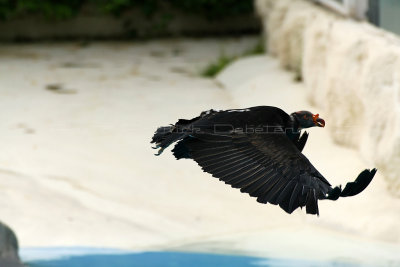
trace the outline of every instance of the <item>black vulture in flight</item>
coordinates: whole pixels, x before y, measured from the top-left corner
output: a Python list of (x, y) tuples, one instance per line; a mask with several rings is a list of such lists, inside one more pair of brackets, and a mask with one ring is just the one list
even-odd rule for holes
[(154, 148), (159, 149), (158, 155), (172, 143), (177, 142), (172, 151), (176, 159), (189, 158), (195, 160), (202, 168), (206, 172), (243, 192), (247, 193), (261, 203), (270, 203), (279, 206), (289, 214), (299, 207), (306, 207), (306, 213), (319, 215), (318, 204), (318, 199), (325, 199), (336, 200), (340, 197), (353, 196), (363, 191), (371, 181), (376, 173), (376, 169), (362, 171), (354, 182), (347, 183), (343, 190), (340, 185), (332, 189), (330, 184), (302, 153), (308, 137), (307, 131), (301, 134), (301, 130), (315, 126), (324, 127), (325, 121), (318, 114), (314, 115), (308, 111), (295, 112), (289, 115), (279, 108), (270, 106), (258, 106), (245, 109), (234, 109), (221, 111), (211, 110), (203, 112), (197, 117), (190, 120), (180, 119), (176, 124), (158, 128), (153, 137), (151, 143), (157, 144)]

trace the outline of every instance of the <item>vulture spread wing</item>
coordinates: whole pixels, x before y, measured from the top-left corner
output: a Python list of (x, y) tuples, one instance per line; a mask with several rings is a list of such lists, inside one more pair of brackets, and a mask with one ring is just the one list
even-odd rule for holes
[(319, 214), (317, 200), (326, 198), (326, 194), (332, 189), (329, 183), (315, 168), (310, 162), (288, 138), (284, 133), (276, 133), (250, 134), (238, 133), (223, 135), (208, 133), (204, 133), (184, 138), (174, 148), (173, 153), (179, 153), (186, 150), (195, 161), (201, 166), (203, 170), (209, 173), (235, 188), (240, 188), (241, 192), (245, 192), (256, 198), (258, 202), (278, 205), (288, 213), (292, 213), (296, 208), (306, 206), (306, 213)]

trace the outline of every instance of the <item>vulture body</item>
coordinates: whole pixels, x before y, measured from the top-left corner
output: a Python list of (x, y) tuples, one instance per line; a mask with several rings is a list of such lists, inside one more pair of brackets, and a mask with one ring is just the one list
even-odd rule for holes
[(279, 206), (289, 214), (299, 207), (306, 207), (306, 213), (319, 215), (318, 200), (328, 199), (335, 200), (341, 197), (353, 196), (363, 191), (368, 185), (376, 173), (376, 169), (362, 171), (354, 182), (347, 183), (344, 189), (339, 186), (332, 188), (330, 184), (302, 153), (308, 137), (307, 131), (302, 134), (300, 130), (316, 126), (325, 127), (325, 121), (308, 111), (301, 111), (288, 114), (279, 108), (270, 106), (258, 106), (245, 109), (234, 109), (221, 111), (211, 110), (203, 112), (197, 117), (190, 120), (181, 119), (173, 125), (158, 128), (153, 137), (151, 143), (155, 143), (159, 156), (170, 144), (177, 142), (172, 151), (176, 159), (189, 158), (195, 160), (202, 168), (206, 172), (243, 192), (247, 193), (261, 203), (270, 203)]

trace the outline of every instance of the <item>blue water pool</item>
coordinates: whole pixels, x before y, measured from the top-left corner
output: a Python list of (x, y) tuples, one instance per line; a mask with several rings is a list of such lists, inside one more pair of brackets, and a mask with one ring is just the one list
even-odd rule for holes
[(262, 258), (246, 256), (181, 252), (143, 252), (133, 253), (128, 251), (78, 248), (73, 249), (63, 248), (41, 249), (24, 249), (22, 252), (22, 259), (29, 267), (126, 267), (153, 267), (157, 266), (168, 267), (184, 267), (188, 266), (193, 267), (213, 266), (224, 267), (261, 266), (273, 266), (282, 267), (287, 266), (291, 267), (318, 266), (326, 266), (330, 267), (337, 266), (356, 266), (338, 262), (323, 262), (299, 260), (279, 259)]

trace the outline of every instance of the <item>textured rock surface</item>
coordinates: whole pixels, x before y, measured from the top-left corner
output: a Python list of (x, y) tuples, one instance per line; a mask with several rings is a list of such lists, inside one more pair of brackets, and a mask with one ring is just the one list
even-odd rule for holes
[(5, 267), (18, 266), (22, 266), (19, 264), (18, 247), (18, 241), (16, 236), (14, 232), (6, 225), (0, 222), (0, 266)]
[(337, 15), (304, 0), (283, 0), (279, 1), (267, 0), (255, 0), (258, 12), (262, 18), (267, 39), (267, 43), (270, 53), (278, 57), (282, 65), (301, 74), (307, 89), (308, 98), (311, 103), (323, 109), (326, 117), (333, 123), (331, 130), (332, 136), (337, 143), (358, 149), (363, 157), (376, 165), (388, 180), (389, 187), (393, 193), (400, 195), (400, 137), (400, 40), (397, 36), (376, 28), (368, 23), (354, 21)]
[(4, 260), (0, 259), (0, 266), (3, 267), (23, 267), (26, 265), (24, 265), (18, 261), (10, 260)]

